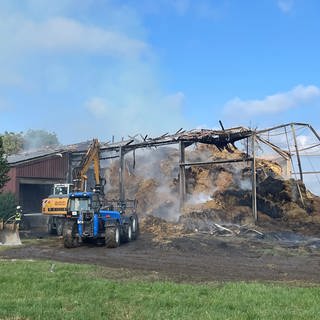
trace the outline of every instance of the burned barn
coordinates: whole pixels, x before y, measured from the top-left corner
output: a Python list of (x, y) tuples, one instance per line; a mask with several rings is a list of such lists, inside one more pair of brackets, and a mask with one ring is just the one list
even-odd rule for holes
[(22, 205), (24, 213), (34, 213), (41, 212), (41, 206), (42, 200), (52, 193), (53, 185), (57, 183), (72, 183), (72, 171), (79, 161), (84, 151), (88, 148), (90, 141), (81, 143), (60, 148), (48, 149), (40, 151), (28, 152), (10, 156), (7, 159), (10, 166), (9, 176), (10, 180), (3, 189), (3, 192), (11, 192), (15, 194), (19, 204)]
[[(190, 168), (215, 167), (222, 168), (226, 177), (228, 172), (222, 166), (245, 165), (246, 180), (250, 194), (247, 198), (246, 205), (251, 208), (254, 220), (258, 220), (258, 213), (261, 203), (257, 203), (257, 186), (262, 178), (266, 178), (262, 163), (258, 158), (265, 156), (261, 153), (266, 149), (269, 156), (271, 152), (285, 164), (285, 169), (281, 171), (281, 176), (293, 177), (297, 180), (303, 181), (305, 177), (317, 172), (303, 170), (303, 158), (307, 152), (313, 151), (318, 152), (320, 138), (314, 129), (308, 124), (292, 123), (283, 125), (263, 130), (253, 130), (242, 127), (226, 129), (221, 125), (221, 130), (200, 129), (188, 131), (180, 130), (173, 134), (166, 134), (153, 138), (147, 136), (137, 135), (116, 143), (105, 142), (100, 144), (100, 156), (102, 171), (100, 175), (110, 181), (106, 191), (116, 198), (125, 199), (127, 195), (137, 197), (135, 193), (131, 195), (128, 191), (129, 180), (134, 180), (136, 167), (138, 168), (141, 164), (136, 156), (140, 150), (152, 150), (156, 152), (175, 145), (176, 154), (172, 162), (175, 168), (173, 179), (173, 184), (176, 191), (176, 199), (178, 203), (177, 213), (181, 213), (185, 203), (190, 195), (192, 180), (196, 170)], [(92, 141), (82, 143), (61, 148), (11, 156), (7, 158), (11, 168), (9, 175), (11, 179), (7, 184), (4, 191), (10, 191), (14, 193), (26, 212), (40, 212), (41, 200), (51, 194), (53, 183), (72, 183), (72, 178), (73, 169), (78, 166)], [(207, 156), (200, 148), (201, 157), (187, 157), (192, 145), (210, 145), (218, 151)], [(304, 134), (308, 130), (314, 138), (308, 145), (299, 146), (299, 139), (302, 132)], [(298, 197), (304, 202), (303, 192), (297, 182)], [(88, 189), (90, 189), (90, 181), (94, 181), (92, 172), (88, 171)], [(242, 144), (242, 151), (237, 150), (236, 143)], [(142, 191), (142, 200), (146, 198), (146, 193)], [(110, 164), (113, 164), (114, 172), (110, 171)], [(146, 192), (151, 191), (147, 187)], [(147, 158), (141, 161), (148, 161)], [(112, 174), (115, 179), (111, 179)]]

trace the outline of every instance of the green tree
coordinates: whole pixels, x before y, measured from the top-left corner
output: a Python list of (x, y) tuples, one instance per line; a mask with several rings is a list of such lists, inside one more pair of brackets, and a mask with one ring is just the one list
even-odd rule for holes
[(10, 132), (5, 131), (5, 132), (2, 137), (4, 153), (7, 155), (10, 155), (15, 154), (22, 150), (23, 148), (23, 143), (24, 141), (22, 132), (18, 133)]
[(44, 130), (34, 130), (30, 129), (23, 135), (24, 141), (23, 146), (24, 150), (37, 149), (48, 146), (58, 146), (59, 144), (58, 138), (57, 137), (55, 132), (51, 133)]
[(4, 149), (3, 148), (2, 137), (0, 137), (0, 191), (9, 180), (8, 173), (10, 169), (7, 161), (5, 157)]

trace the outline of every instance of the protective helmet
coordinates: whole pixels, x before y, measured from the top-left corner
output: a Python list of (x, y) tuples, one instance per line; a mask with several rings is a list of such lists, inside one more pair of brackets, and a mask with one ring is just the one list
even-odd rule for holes
[(16, 208), (17, 210), (21, 209), (21, 206), (17, 206)]

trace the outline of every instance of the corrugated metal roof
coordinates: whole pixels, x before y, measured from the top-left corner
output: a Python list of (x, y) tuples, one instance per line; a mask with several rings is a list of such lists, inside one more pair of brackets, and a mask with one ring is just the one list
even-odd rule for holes
[(34, 160), (40, 158), (50, 157), (55, 155), (59, 156), (59, 154), (62, 154), (68, 152), (86, 152), (89, 146), (92, 141), (84, 141), (86, 142), (82, 142), (75, 144), (65, 146), (61, 146), (54, 148), (50, 148), (48, 147), (44, 149), (25, 152), (22, 152), (18, 154), (7, 156), (7, 160), (10, 165), (15, 165), (28, 161)]
[(65, 150), (60, 148), (61, 149), (54, 149), (37, 151), (20, 153), (15, 155), (8, 156), (7, 159), (8, 163), (12, 165), (12, 164), (16, 164), (21, 162), (28, 161), (39, 158), (44, 158), (42, 157), (50, 156), (61, 153), (65, 152)]

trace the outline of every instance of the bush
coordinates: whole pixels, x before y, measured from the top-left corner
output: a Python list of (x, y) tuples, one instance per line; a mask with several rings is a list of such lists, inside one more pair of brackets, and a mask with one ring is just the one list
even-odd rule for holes
[(14, 194), (9, 192), (5, 192), (7, 193), (0, 193), (0, 221), (1, 219), (5, 220), (14, 215), (15, 215), (16, 205), (17, 207), (17, 201)]

